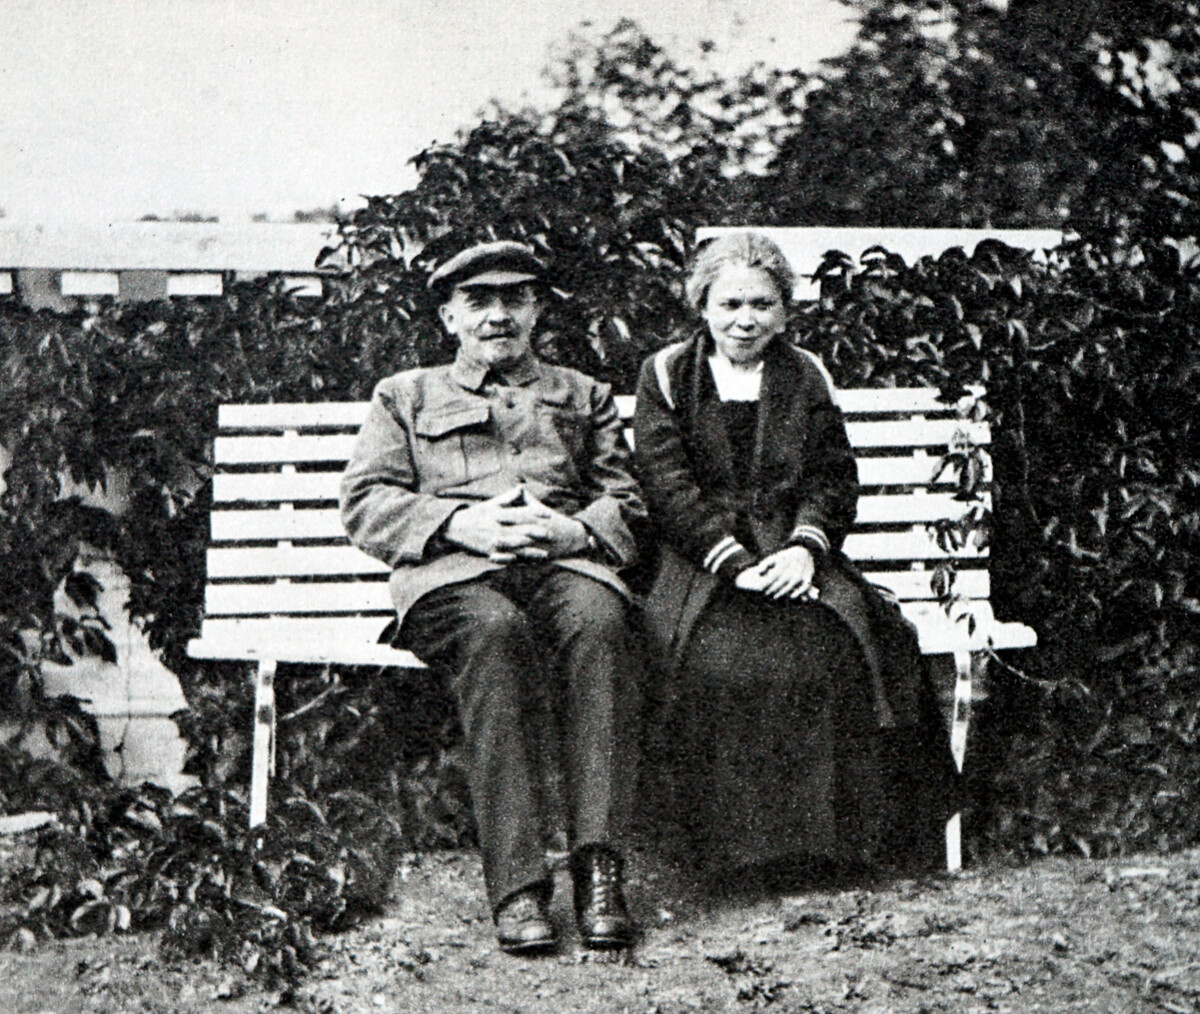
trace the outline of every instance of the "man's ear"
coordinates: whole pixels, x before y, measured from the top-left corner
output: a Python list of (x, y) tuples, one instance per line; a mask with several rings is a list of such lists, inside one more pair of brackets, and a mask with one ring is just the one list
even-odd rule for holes
[(438, 306), (438, 315), (444, 327), (448, 332), (451, 331), (451, 323), (453, 319), (453, 313), (447, 301)]
[(532, 292), (534, 305), (535, 321), (540, 319), (547, 307), (547, 300), (546, 295), (540, 287), (534, 285)]

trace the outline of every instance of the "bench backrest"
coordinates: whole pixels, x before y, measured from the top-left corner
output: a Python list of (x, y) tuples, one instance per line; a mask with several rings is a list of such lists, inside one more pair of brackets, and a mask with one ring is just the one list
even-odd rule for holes
[[(237, 630), (243, 641), (261, 626), (261, 636), (277, 643), (291, 635), (373, 643), (392, 612), (386, 581), (389, 568), (348, 544), (337, 510), (338, 483), (368, 405), (361, 403), (226, 405), (220, 407), (206, 595), (205, 639)], [(966, 437), (973, 446), (986, 447), (991, 439), (987, 422), (967, 422), (931, 388), (842, 390), (839, 396), (858, 461), (862, 492), (857, 523), (844, 548), (871, 579), (891, 589), (911, 613), (927, 612), (935, 604), (930, 571), (949, 556), (956, 558), (958, 573), (954, 591), (986, 609), (989, 587), (985, 549), (971, 543), (948, 550), (939, 545), (930, 527), (939, 521), (960, 518), (969, 504), (955, 498), (956, 472), (952, 467), (934, 475), (947, 448)], [(624, 418), (632, 417), (633, 398), (617, 399)]]

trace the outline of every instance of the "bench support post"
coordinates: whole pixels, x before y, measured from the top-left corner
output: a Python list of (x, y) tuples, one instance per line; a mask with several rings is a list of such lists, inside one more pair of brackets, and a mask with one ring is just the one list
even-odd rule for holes
[(274, 751), (275, 719), (275, 704), (274, 681), (277, 663), (273, 658), (259, 661), (255, 681), (255, 699), (250, 802), (250, 828), (265, 824), (266, 818), (269, 780)]
[[(950, 732), (951, 750), (957, 770), (961, 774), (964, 765), (968, 730), (970, 720), (972, 689), (972, 656), (968, 650), (954, 651), (955, 679), (953, 694)], [(946, 842), (947, 870), (951, 873), (958, 873), (962, 867), (961, 844), (961, 813), (954, 813), (946, 824)]]

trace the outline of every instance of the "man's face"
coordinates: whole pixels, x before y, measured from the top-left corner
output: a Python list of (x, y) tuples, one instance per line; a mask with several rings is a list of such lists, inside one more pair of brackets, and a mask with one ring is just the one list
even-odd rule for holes
[(531, 354), (531, 337), (540, 312), (540, 304), (531, 283), (499, 286), (458, 285), (438, 310), (445, 329), (457, 339), (462, 354), (470, 361), (486, 367), (500, 366), (521, 361)]

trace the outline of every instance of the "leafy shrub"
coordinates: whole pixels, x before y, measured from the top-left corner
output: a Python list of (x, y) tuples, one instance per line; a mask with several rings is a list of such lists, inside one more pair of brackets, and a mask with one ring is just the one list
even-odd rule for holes
[(210, 955), (269, 981), (294, 986), (320, 955), (315, 931), (342, 928), (366, 911), (376, 910), (387, 894), (394, 854), (402, 842), (398, 827), (365, 794), (344, 790), (314, 800), (296, 794), (284, 796), (264, 827), (250, 833), (244, 799), (220, 787), (200, 787), (173, 798), (165, 789), (96, 786), (55, 761), (32, 761), (28, 756), (3, 747), (0, 757), (4, 787), (22, 787), (4, 802), (17, 808), (48, 809), (57, 814), (57, 824), (39, 833), (36, 845), (17, 869), (9, 871), (0, 890), (0, 939), (22, 934), (37, 937), (163, 929), (162, 950), (174, 956)]
[[(293, 980), (313, 960), (312, 931), (337, 927), (385, 898), (402, 826), (407, 775), (375, 764), (398, 788), (373, 783), (374, 797), (344, 791), (367, 766), (354, 748), (376, 730), (378, 708), (364, 691), (324, 700), (281, 728), (281, 777), (261, 850), (248, 839), (245, 807), (251, 703), (244, 665), (199, 664), (185, 657), (184, 645), (198, 630), (202, 606), (212, 431), (221, 401), (366, 396), (375, 378), (359, 376), (362, 348), (405, 355), (371, 333), (340, 326), (340, 291), (314, 303), (293, 299), (276, 279), (236, 284), (229, 278), (222, 299), (133, 304), (100, 302), (71, 315), (35, 313), (8, 304), (0, 312), (0, 441), (12, 455), (0, 501), (0, 683), (8, 715), (42, 727), (61, 748), (64, 763), (35, 761), (20, 751), (21, 729), (0, 761), (0, 812), (51, 809), (60, 826), (42, 834), (28, 862), (5, 872), (0, 940), (21, 932), (44, 936), (166, 927), (166, 945), (176, 952), (206, 950), (264, 976)], [(131, 610), (184, 683), (191, 709), (178, 719), (189, 746), (189, 770), (202, 776), (203, 787), (175, 801), (153, 790), (127, 790), (105, 783), (93, 722), (71, 702), (44, 698), (38, 680), (41, 657), (62, 659), (60, 644), (114, 658), (103, 620), (95, 610), (98, 585), (74, 566), (81, 550), (110, 553), (131, 577)], [(84, 501), (97, 486), (121, 493), (129, 508), (117, 516)], [(60, 591), (72, 597), (84, 619), (65, 625), (53, 604)], [(295, 711), (294, 696), (330, 677), (323, 673), (287, 686), (280, 705)], [(417, 780), (411, 798), (438, 797), (442, 788)]]
[(861, 274), (845, 255), (830, 254), (822, 270), (824, 298), (802, 317), (810, 347), (821, 353), (841, 384), (931, 383), (947, 389), (982, 378), (992, 405), (996, 483), (993, 541), (993, 601), (998, 611), (1037, 627), (1040, 647), (1020, 664), (1050, 693), (1043, 697), (1022, 680), (1001, 689), (1011, 706), (1008, 728), (1014, 737), (999, 777), (992, 833), (1006, 846), (1037, 850), (1117, 851), (1195, 842), (1195, 646), (1200, 629), (1200, 454), (1195, 436), (1200, 402), (1200, 272), (1167, 244), (1108, 250), (1082, 243), (1066, 244), (1045, 264), (996, 243), (985, 243), (969, 258), (957, 250), (910, 265), (883, 251), (868, 252)]

